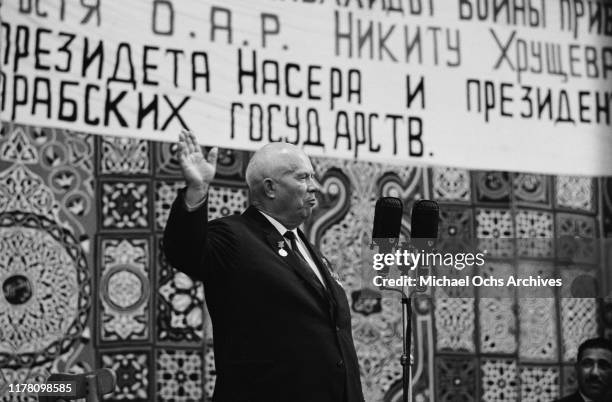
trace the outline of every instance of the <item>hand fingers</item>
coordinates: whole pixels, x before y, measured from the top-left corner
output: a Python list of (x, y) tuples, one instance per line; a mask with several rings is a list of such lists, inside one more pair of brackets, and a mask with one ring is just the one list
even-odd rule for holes
[(199, 145), (196, 140), (195, 136), (192, 132), (188, 132), (187, 136), (189, 145), (189, 149), (191, 153), (201, 153), (201, 149)]
[(187, 152), (186, 145), (183, 139), (181, 139), (178, 143), (177, 158), (178, 156), (179, 162), (182, 164), (184, 162), (187, 155)]
[(182, 140), (184, 147), (185, 152), (188, 154), (192, 152), (191, 149), (191, 144), (189, 136), (189, 132), (187, 130), (183, 129), (182, 131), (181, 129), (182, 139)]
[(179, 142), (178, 140), (179, 151), (183, 151), (183, 152), (187, 151), (188, 146), (187, 141), (187, 137), (186, 132), (185, 130), (181, 130), (181, 131), (179, 134)]
[(216, 166), (217, 161), (218, 157), (218, 149), (217, 147), (213, 147), (209, 152), (207, 158), (207, 160), (211, 165)]
[(186, 152), (186, 145), (185, 134), (183, 130), (179, 133), (179, 138), (177, 143), (177, 156), (178, 156), (180, 160), (184, 155)]
[(188, 130), (184, 129), (182, 129), (180, 134), (179, 136), (179, 140), (183, 143), (185, 151), (188, 155), (189, 154), (194, 152), (193, 146), (192, 148), (191, 134)]

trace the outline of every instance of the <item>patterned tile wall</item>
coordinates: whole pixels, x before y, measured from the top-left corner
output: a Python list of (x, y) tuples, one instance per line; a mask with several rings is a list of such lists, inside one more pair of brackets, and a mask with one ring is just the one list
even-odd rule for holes
[[(0, 391), (10, 382), (36, 381), (52, 371), (83, 372), (100, 365), (116, 371), (119, 384), (108, 400), (159, 401), (211, 400), (215, 376), (213, 342), (202, 285), (169, 266), (161, 251), (161, 236), (176, 190), (183, 186), (173, 144), (114, 137), (98, 137), (69, 131), (17, 126), (5, 123), (0, 126), (0, 280), (3, 294), (0, 298), (0, 338), (7, 341), (0, 343)], [(483, 269), (485, 277), (530, 272), (549, 275), (558, 271), (568, 280), (590, 274), (612, 290), (612, 276), (603, 267), (612, 267), (612, 250), (593, 241), (573, 242), (566, 240), (577, 235), (586, 240), (612, 236), (612, 180), (504, 172), (471, 171), (445, 167), (397, 167), (363, 162), (312, 158), (323, 192), (320, 207), (304, 229), (339, 272), (353, 307), (353, 330), (367, 402), (398, 400), (401, 390), (400, 342), (401, 320), (398, 300), (388, 296), (377, 300), (378, 291), (362, 283), (359, 265), (364, 240), (370, 235), (374, 203), (379, 196), (397, 196), (406, 203), (401, 236), (410, 236), (410, 207), (416, 199), (438, 200), (441, 210), (440, 237), (446, 239), (478, 238), (492, 255)], [(549, 299), (533, 299), (508, 289), (494, 295), (465, 292), (452, 295), (436, 292), (419, 295), (415, 300), (413, 345), (415, 401), (548, 401), (573, 390), (575, 380), (571, 365), (580, 341), (601, 332), (612, 337), (612, 305), (603, 300), (562, 298), (552, 292)], [(213, 218), (241, 212), (248, 204), (248, 194), (243, 181), (248, 152), (221, 149), (217, 177), (210, 193), (209, 212)], [(0, 401), (34, 400), (1, 395)]]

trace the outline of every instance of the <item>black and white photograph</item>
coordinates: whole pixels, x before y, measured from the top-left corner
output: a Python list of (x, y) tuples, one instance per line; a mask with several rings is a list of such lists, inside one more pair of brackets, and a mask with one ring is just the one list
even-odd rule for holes
[(0, 402), (130, 401), (191, 402), (612, 402), (612, 0), (0, 0)]

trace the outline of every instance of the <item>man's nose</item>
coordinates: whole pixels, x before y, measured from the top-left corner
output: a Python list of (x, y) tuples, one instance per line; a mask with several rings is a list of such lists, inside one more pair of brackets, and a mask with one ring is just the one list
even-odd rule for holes
[(321, 186), (320, 184), (314, 176), (310, 178), (308, 187), (308, 191), (313, 192), (320, 192), (321, 190)]
[(591, 371), (591, 375), (601, 378), (602, 370), (603, 369), (599, 366), (600, 365), (596, 363), (592, 366)]

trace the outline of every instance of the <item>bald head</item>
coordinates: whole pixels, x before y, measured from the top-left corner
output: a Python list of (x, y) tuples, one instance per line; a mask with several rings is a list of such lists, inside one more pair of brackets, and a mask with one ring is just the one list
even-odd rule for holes
[(263, 194), (263, 185), (264, 179), (268, 178), (277, 179), (286, 173), (292, 170), (303, 160), (308, 158), (300, 148), (292, 144), (281, 142), (276, 142), (267, 144), (254, 153), (246, 169), (246, 182), (251, 192), (252, 198), (259, 199)]
[(315, 192), (320, 189), (315, 179), (312, 165), (309, 159), (299, 147), (288, 143), (277, 142), (268, 144), (257, 151), (250, 160), (246, 170), (246, 181), (250, 191), (252, 204), (274, 217), (288, 228), (296, 227), (309, 217), (316, 204)]

